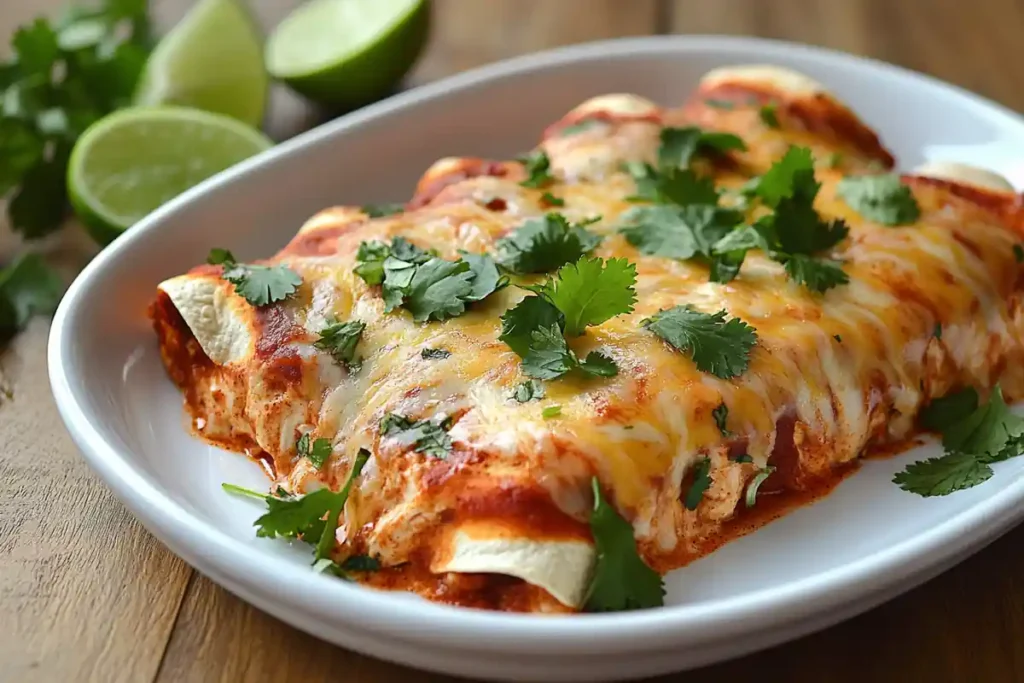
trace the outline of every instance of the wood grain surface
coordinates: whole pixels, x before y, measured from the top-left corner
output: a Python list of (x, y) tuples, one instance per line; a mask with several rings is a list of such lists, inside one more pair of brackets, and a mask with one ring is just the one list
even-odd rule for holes
[[(146, 533), (86, 468), (60, 422), (50, 394), (45, 365), (46, 321), (36, 321), (0, 359), (0, 377), (14, 392), (13, 400), (0, 399), (0, 610), (9, 622), (0, 639), (0, 681), (442, 681), (454, 679), (414, 671), (351, 653), (309, 637), (244, 603), (192, 570)], [(416, 84), (502, 58), (557, 45), (623, 35), (655, 33), (730, 33), (766, 36), (833, 47), (898, 63), (958, 84), (1024, 111), (1024, 1), (1010, 0), (435, 0), (435, 24), (431, 46), (410, 80)], [(660, 679), (693, 683), (741, 680), (810, 682), (915, 681), (1024, 681), (1024, 526), (951, 571), (884, 606), (822, 633), (729, 663)], [(267, 127), (280, 139), (325, 116), (281, 89), (275, 93)], [(59, 8), (62, 0), (0, 0), (0, 40), (34, 14)], [(72, 271), (91, 253), (74, 225), (45, 246)], [(255, 10), (267, 27), (282, 17), (298, 0), (251, 0)], [(160, 26), (169, 27), (193, 4), (192, 0), (153, 0)], [(13, 248), (11, 237), (0, 234), (0, 254)]]

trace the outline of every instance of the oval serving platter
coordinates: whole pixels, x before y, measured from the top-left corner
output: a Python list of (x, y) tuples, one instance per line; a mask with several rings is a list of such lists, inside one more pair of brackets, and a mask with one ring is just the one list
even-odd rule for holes
[(103, 251), (70, 287), (55, 317), (48, 348), (51, 382), (62, 418), (92, 468), (156, 537), (200, 571), (247, 601), (302, 630), (343, 646), (408, 665), (476, 678), (594, 681), (641, 677), (699, 666), (786, 641), (857, 614), (926, 580), (987, 544), (1024, 517), (1024, 458), (1002, 463), (988, 483), (947, 497), (925, 499), (900, 491), (890, 480), (905, 464), (940, 452), (932, 443), (888, 459), (870, 459), (829, 496), (668, 575), (666, 608), (625, 613), (549, 617), (485, 612), (433, 604), (409, 595), (376, 591), (312, 572), (307, 551), (255, 537), (251, 526), (260, 509), (222, 493), (221, 482), (266, 486), (257, 465), (195, 439), (188, 432), (179, 392), (166, 377), (145, 311), (159, 281), (201, 262), (212, 245), (229, 245), (244, 260), (281, 248), (306, 218), (326, 206), (409, 198), (417, 177), (438, 157), (458, 155), (506, 158), (534, 145), (544, 127), (588, 97), (609, 92), (633, 92), (666, 105), (680, 105), (705, 71), (733, 63), (771, 63), (802, 71), (831, 89), (877, 131), (905, 170), (925, 160), (956, 160), (993, 169), (1024, 188), (1024, 120), (1004, 108), (950, 85), (893, 66), (820, 49), (748, 38), (694, 36), (630, 39), (588, 44), (522, 57), (462, 74), (385, 100), (295, 138), (198, 186), (151, 215)]

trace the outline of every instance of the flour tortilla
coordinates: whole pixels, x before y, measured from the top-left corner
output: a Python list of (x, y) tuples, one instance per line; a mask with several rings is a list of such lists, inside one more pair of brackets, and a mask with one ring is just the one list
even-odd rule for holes
[(950, 181), (986, 190), (1001, 192), (1011, 192), (1015, 189), (1006, 178), (989, 170), (963, 163), (943, 161), (932, 161), (921, 165), (914, 169), (913, 173), (919, 176)]
[(255, 332), (254, 312), (251, 306), (235, 293), (233, 285), (214, 275), (185, 274), (162, 282), (157, 288), (166, 293), (190, 329), (203, 350), (214, 363), (221, 365), (244, 362), (254, 354)]

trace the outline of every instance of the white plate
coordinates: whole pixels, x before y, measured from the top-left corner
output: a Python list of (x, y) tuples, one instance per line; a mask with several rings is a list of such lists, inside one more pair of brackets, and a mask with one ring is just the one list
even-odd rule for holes
[(414, 666), (474, 677), (595, 680), (646, 676), (713, 662), (790, 639), (861, 612), (929, 578), (993, 540), (1024, 515), (1024, 458), (996, 465), (996, 476), (981, 486), (943, 498), (925, 499), (900, 491), (889, 479), (908, 462), (937, 452), (931, 445), (890, 460), (869, 461), (833, 494), (667, 577), (668, 607), (647, 611), (562, 618), (501, 614), (435, 605), (405, 594), (377, 592), (311, 572), (307, 551), (255, 538), (251, 524), (258, 507), (222, 494), (220, 482), (266, 485), (255, 465), (188, 436), (179, 395), (163, 372), (145, 310), (158, 281), (202, 262), (211, 246), (229, 247), (243, 258), (263, 257), (285, 244), (305, 218), (327, 205), (406, 199), (419, 175), (436, 158), (451, 155), (507, 156), (533, 146), (545, 126), (585, 99), (603, 92), (632, 91), (668, 105), (681, 103), (707, 69), (733, 63), (768, 62), (799, 69), (829, 86), (879, 132), (905, 168), (927, 159), (956, 159), (992, 168), (1024, 186), (1024, 122), (1008, 110), (958, 89), (892, 66), (816, 49), (761, 40), (715, 37), (659, 37), (590, 44), (529, 56), (466, 73), (389, 99), (307, 133), (202, 185), (153, 214), (97, 257), (70, 288), (56, 315), (49, 344), (50, 377), (61, 415), (92, 467), (150, 530), (176, 553), (233, 593), (295, 626), (343, 646)]

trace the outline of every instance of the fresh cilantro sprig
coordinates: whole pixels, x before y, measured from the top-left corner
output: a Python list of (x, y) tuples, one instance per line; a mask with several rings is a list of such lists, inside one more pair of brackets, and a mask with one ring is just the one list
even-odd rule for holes
[(316, 469), (322, 469), (323, 465), (330, 456), (332, 452), (332, 447), (330, 439), (321, 437), (311, 441), (309, 433), (307, 432), (301, 435), (296, 444), (296, 451), (299, 457), (309, 459)]
[(397, 413), (389, 412), (382, 419), (379, 426), (381, 436), (393, 438), (403, 444), (412, 446), (413, 450), (444, 460), (451, 453), (453, 445), (447, 431), (451, 425), (451, 418), (444, 417), (439, 419), (416, 421)]
[(416, 321), (441, 320), (462, 315), (468, 304), (479, 301), (507, 285), (507, 278), (501, 276), (493, 259), (486, 255), (463, 252), (461, 259), (448, 262), (400, 237), (396, 237), (389, 245), (379, 241), (362, 242), (356, 255), (358, 264), (354, 270), (368, 285), (381, 285), (386, 313), (400, 306), (408, 310)]
[(902, 183), (896, 174), (848, 176), (838, 183), (837, 192), (849, 206), (870, 220), (891, 226), (896, 226), (914, 223), (920, 217), (920, 208), (909, 186)]
[(698, 369), (724, 379), (729, 379), (745, 372), (749, 365), (750, 350), (757, 344), (757, 337), (753, 328), (738, 318), (726, 319), (726, 311), (722, 310), (712, 314), (703, 313), (687, 304), (663, 310), (640, 323), (679, 350), (690, 356)]
[(688, 127), (682, 128), (666, 127), (661, 130), (658, 163), (661, 168), (687, 168), (697, 156), (711, 156), (725, 153), (732, 150), (743, 151), (747, 149), (743, 140), (734, 134), (702, 130), (698, 127)]
[(526, 180), (522, 181), (520, 185), (530, 188), (542, 188), (547, 186), (555, 181), (555, 177), (551, 174), (550, 167), (550, 160), (547, 154), (542, 150), (536, 150), (518, 159), (523, 165), (528, 176)]
[(631, 312), (636, 301), (635, 285), (636, 279), (636, 266), (623, 259), (606, 260), (583, 257), (576, 263), (563, 266), (554, 277), (541, 285), (526, 287), (537, 295), (528, 297), (502, 315), (502, 331), (499, 338), (523, 358), (523, 372), (534, 379), (554, 379), (576, 369), (591, 375), (607, 377), (617, 375), (617, 367), (612, 359), (596, 351), (581, 360), (568, 345), (566, 336), (578, 336), (589, 326), (598, 325), (615, 316)]
[(0, 182), (0, 197), (10, 194), (7, 210), (12, 228), (28, 239), (41, 238), (58, 228), (67, 211), (66, 169), (73, 143), (94, 122), (111, 111), (129, 104), (151, 45), (146, 0), (106, 0), (95, 7), (75, 7), (54, 24), (41, 17), (17, 30), (12, 40), (12, 59), (0, 63)]
[(538, 381), (533, 379), (529, 379), (517, 385), (513, 391), (512, 396), (518, 403), (525, 403), (534, 400), (539, 400), (545, 397), (545, 390), (543, 384)]
[(49, 315), (56, 309), (64, 289), (61, 279), (52, 269), (47, 266), (40, 255), (33, 253), (25, 253), (8, 266), (0, 270), (0, 349), (26, 326), (31, 318), (36, 315)]
[(723, 437), (727, 438), (732, 436), (733, 433), (727, 428), (728, 415), (729, 411), (727, 405), (723, 402), (712, 411), (712, 416), (718, 429)]
[(1024, 419), (1010, 412), (998, 384), (993, 390), (987, 403), (981, 404), (976, 390), (970, 388), (933, 401), (921, 414), (922, 426), (940, 431), (945, 452), (943, 456), (916, 462), (895, 475), (893, 481), (904, 490), (924, 496), (941, 496), (981, 484), (993, 475), (991, 464), (1021, 455), (1024, 451)]
[(355, 359), (356, 348), (366, 327), (365, 323), (358, 321), (333, 322), (321, 330), (319, 339), (313, 343), (315, 347), (329, 352), (336, 361), (353, 371), (358, 364)]
[(222, 278), (234, 285), (235, 291), (253, 305), (259, 307), (283, 300), (293, 295), (302, 281), (301, 277), (294, 271), (283, 265), (269, 266), (237, 263), (231, 251), (219, 248), (212, 248), (207, 259), (208, 264), (223, 266)]
[(711, 485), (712, 481), (710, 477), (711, 459), (705, 456), (695, 464), (693, 468), (693, 480), (684, 498), (684, 505), (688, 510), (692, 511), (696, 510), (703, 498), (704, 494)]
[(528, 220), (513, 232), (496, 243), (498, 262), (509, 271), (520, 274), (545, 273), (553, 271), (565, 264), (575, 262), (582, 256), (589, 253), (601, 243), (601, 237), (585, 228), (600, 219), (593, 219), (580, 223), (572, 223), (561, 214), (552, 212), (542, 217)]
[(230, 484), (223, 484), (222, 487), (226, 492), (262, 500), (267, 504), (268, 511), (254, 522), (258, 537), (299, 539), (314, 546), (315, 567), (321, 564), (324, 559), (329, 560), (336, 542), (335, 536), (340, 516), (349, 497), (355, 480), (361, 473), (371, 454), (365, 449), (360, 449), (353, 463), (352, 469), (342, 489), (336, 492), (324, 487), (304, 496), (294, 496), (279, 490), (277, 495), (262, 494)]
[(663, 606), (665, 592), (662, 577), (645, 563), (639, 554), (632, 526), (604, 499), (598, 479), (594, 477), (591, 482), (594, 499), (594, 506), (590, 518), (590, 525), (594, 539), (597, 559), (584, 604), (585, 611), (594, 612), (618, 611), (658, 607)]

